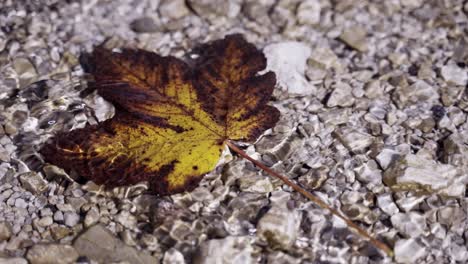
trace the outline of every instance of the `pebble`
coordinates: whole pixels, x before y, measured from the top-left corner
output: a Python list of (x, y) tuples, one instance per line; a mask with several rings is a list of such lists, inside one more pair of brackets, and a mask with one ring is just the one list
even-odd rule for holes
[(426, 249), (424, 246), (417, 242), (417, 240), (413, 238), (408, 238), (410, 239), (401, 239), (396, 242), (394, 249), (395, 258), (398, 263), (416, 263), (419, 258), (423, 257), (426, 253)]
[(380, 209), (385, 213), (390, 216), (392, 216), (398, 213), (399, 211), (398, 207), (397, 206), (393, 200), (392, 195), (388, 193), (383, 193), (385, 194), (378, 195), (377, 198), (377, 204)]
[(306, 80), (305, 75), (307, 60), (311, 56), (311, 51), (310, 47), (300, 42), (283, 42), (271, 44), (265, 47), (264, 52), (267, 59), (267, 69), (275, 72), (280, 86), (292, 95), (312, 95), (315, 91), (315, 87)]
[(78, 259), (79, 255), (75, 249), (71, 245), (51, 244), (36, 244), (30, 248), (27, 252), (26, 257), (28, 261), (32, 264), (56, 264), (54, 263), (61, 264), (74, 263)]
[(179, 19), (184, 17), (190, 14), (190, 10), (187, 7), (184, 0), (162, 0), (159, 6), (159, 12), (160, 12), (162, 16), (168, 17), (170, 19)]
[(340, 72), (344, 69), (337, 55), (329, 47), (325, 47), (319, 46), (314, 49), (308, 61), (308, 65), (312, 67), (324, 70), (328, 70), (333, 69), (338, 72)]
[(306, 0), (301, 2), (297, 8), (297, 18), (299, 23), (307, 25), (314, 25), (319, 23), (320, 22), (320, 18), (321, 6), (319, 1), (313, 0)]
[(38, 224), (39, 226), (44, 227), (50, 226), (53, 222), (53, 218), (50, 216), (46, 216), (39, 219)]
[(19, 257), (1, 257), (0, 255), (0, 263), (5, 264), (28, 264), (28, 261), (26, 259)]
[(426, 218), (422, 215), (415, 212), (410, 212), (408, 213), (397, 213), (391, 216), (391, 221), (393, 226), (402, 234), (407, 237), (417, 237), (421, 235), (425, 232), (427, 228), (426, 223)]
[(80, 220), (80, 216), (77, 213), (73, 212), (65, 212), (64, 215), (64, 222), (66, 226), (72, 227), (78, 224)]
[(37, 72), (34, 66), (28, 58), (18, 58), (13, 61), (13, 67), (17, 74), (20, 82), (19, 84), (19, 88), (21, 89), (27, 86), (35, 81), (37, 77)]
[(252, 255), (254, 251), (251, 238), (246, 236), (242, 236), (238, 237), (229, 237), (222, 239), (213, 239), (203, 242), (200, 246), (197, 252), (194, 260), (194, 264), (224, 263), (240, 264), (247, 263), (253, 263), (254, 259)]
[(459, 67), (455, 64), (449, 64), (442, 67), (440, 72), (442, 76), (447, 83), (456, 85), (463, 86), (467, 85), (468, 81), (468, 73), (467, 69), (463, 69)]
[(135, 228), (137, 221), (136, 217), (128, 212), (129, 211), (122, 211), (117, 215), (115, 217), (115, 221), (119, 223), (123, 226), (130, 229)]
[(19, 175), (19, 179), (24, 189), (34, 194), (38, 194), (41, 193), (47, 189), (47, 182), (43, 179), (41, 175), (35, 172), (27, 172)]
[(408, 154), (392, 164), (384, 173), (384, 182), (389, 186), (395, 189), (406, 190), (433, 192), (455, 197), (460, 197), (465, 194), (466, 184), (468, 181), (468, 175), (464, 174), (456, 167), (449, 164), (441, 164), (429, 159), (412, 154)]
[(113, 235), (105, 228), (100, 225), (95, 225), (86, 230), (86, 231), (76, 238), (73, 244), (74, 248), (76, 249), (80, 256), (85, 256), (100, 263), (119, 262), (126, 262), (138, 264), (149, 264), (158, 262), (152, 256), (142, 251), (138, 251), (134, 248), (126, 245), (123, 242)]
[(217, 21), (221, 22), (223, 18), (232, 18), (236, 17), (239, 13), (241, 8), (241, 1), (235, 0), (231, 1), (215, 0), (189, 0), (188, 2), (190, 6), (195, 12), (195, 13), (204, 18), (208, 19), (212, 21)]
[(26, 208), (28, 207), (28, 203), (23, 199), (21, 198), (19, 198), (14, 201), (14, 206), (18, 208)]
[(91, 209), (87, 212), (85, 217), (84, 222), (85, 227), (89, 227), (93, 225), (98, 222), (100, 218), (100, 214), (98, 209), (95, 207), (91, 207)]
[(130, 28), (134, 31), (138, 33), (147, 33), (156, 32), (159, 28), (152, 18), (150, 17), (143, 17), (132, 21), (131, 25), (130, 23)]
[(357, 26), (351, 26), (353, 27), (346, 28), (339, 37), (339, 39), (348, 45), (352, 48), (355, 49), (360, 52), (365, 52), (368, 50), (367, 37), (367, 32), (363, 27)]
[(53, 217), (54, 221), (56, 222), (60, 222), (64, 221), (64, 216), (62, 211), (57, 210), (54, 214)]
[(179, 251), (173, 248), (171, 248), (165, 252), (163, 259), (162, 264), (185, 264), (186, 262), (184, 257), (182, 253)]
[(6, 222), (2, 221), (1, 223), (0, 221), (0, 242), (3, 241), (7, 241), (12, 235), (12, 228), (10, 224)]
[(295, 210), (290, 211), (283, 207), (284, 205), (272, 206), (268, 211), (259, 221), (257, 225), (257, 236), (261, 239), (268, 242), (272, 248), (289, 249), (295, 241), (299, 235), (300, 213)]
[(344, 146), (354, 153), (362, 153), (373, 143), (374, 137), (369, 134), (350, 127), (344, 127), (336, 130), (335, 133), (336, 136)]
[(396, 102), (400, 108), (408, 105), (426, 103), (431, 104), (438, 103), (440, 96), (438, 92), (437, 88), (432, 86), (424, 81), (420, 80), (409, 86), (407, 85), (402, 85), (397, 87), (394, 96)]
[(342, 82), (338, 82), (340, 83), (337, 83), (327, 101), (327, 106), (330, 107), (334, 107), (338, 106), (343, 107), (349, 107), (353, 105), (355, 100), (354, 99), (351, 86), (349, 84)]

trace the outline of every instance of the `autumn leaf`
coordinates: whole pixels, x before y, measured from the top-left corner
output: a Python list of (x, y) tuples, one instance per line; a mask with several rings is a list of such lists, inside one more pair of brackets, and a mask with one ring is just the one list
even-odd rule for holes
[(276, 82), (275, 73), (257, 74), (266, 68), (266, 60), (262, 52), (243, 39), (241, 35), (230, 35), (225, 38), (203, 45), (197, 49), (199, 56), (191, 65), (174, 57), (163, 57), (149, 51), (124, 49), (119, 54), (98, 47), (91, 56), (91, 73), (94, 77), (94, 87), (102, 97), (114, 104), (116, 113), (114, 117), (102, 123), (58, 135), (41, 149), (46, 161), (59, 166), (69, 171), (73, 170), (96, 183), (111, 187), (135, 184), (147, 180), (151, 191), (161, 196), (193, 189), (205, 174), (213, 170), (225, 145), (269, 174), (277, 178), (318, 205), (345, 221), (347, 225), (378, 248), (392, 256), (392, 250), (322, 200), (289, 179), (249, 156), (232, 142), (235, 141), (252, 142), (267, 129), (273, 127), (279, 118), (279, 111), (268, 104)]
[(252, 142), (267, 129), (273, 127), (279, 118), (279, 111), (274, 107), (267, 105), (276, 82), (275, 74), (271, 72), (258, 75), (266, 66), (266, 60), (262, 52), (238, 35), (230, 35), (225, 38), (204, 45), (199, 48), (199, 57), (190, 65), (174, 57), (163, 57), (149, 51), (125, 49), (118, 53), (97, 47), (91, 56), (92, 74), (95, 80), (94, 87), (102, 97), (114, 104), (116, 111), (115, 117), (100, 124), (60, 134), (42, 148), (41, 152), (47, 161), (69, 171), (73, 170), (87, 179), (110, 187), (134, 184), (148, 180), (151, 192), (163, 195), (192, 190), (205, 174), (214, 169), (228, 139)]

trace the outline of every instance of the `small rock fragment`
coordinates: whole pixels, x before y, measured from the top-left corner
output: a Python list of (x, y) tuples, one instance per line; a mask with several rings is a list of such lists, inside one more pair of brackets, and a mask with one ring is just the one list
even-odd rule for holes
[(65, 212), (64, 215), (64, 224), (70, 227), (76, 226), (75, 225), (79, 223), (80, 217), (77, 213), (73, 212)]
[(421, 0), (400, 0), (400, 3), (405, 7), (412, 9), (420, 7), (423, 3), (425, 1)]
[(378, 184), (382, 182), (382, 172), (378, 167), (377, 163), (373, 160), (371, 160), (366, 163), (354, 169), (357, 173), (357, 179), (365, 183), (370, 183)]
[(313, 50), (313, 51), (308, 62), (309, 65), (316, 68), (326, 70), (333, 69), (336, 71), (341, 71), (343, 66), (341, 64), (338, 57), (337, 56), (329, 47), (324, 47), (320, 46)]
[(136, 217), (128, 212), (129, 211), (121, 211), (115, 218), (116, 222), (120, 223), (121, 224), (125, 227), (130, 229), (135, 228), (137, 221)]
[(98, 209), (97, 208), (93, 206), (93, 208), (92, 206), (88, 212), (87, 212), (85, 217), (84, 222), (85, 227), (89, 227), (93, 225), (98, 222), (99, 218), (100, 218), (100, 214)]
[(392, 162), (400, 158), (400, 153), (397, 151), (392, 149), (388, 149), (384, 148), (376, 157), (376, 159), (380, 166), (385, 170), (387, 169)]
[(373, 143), (374, 137), (369, 134), (350, 127), (343, 127), (337, 129), (334, 134), (340, 141), (345, 147), (354, 153), (362, 153)]
[(132, 22), (131, 22), (130, 26), (132, 30), (138, 33), (147, 33), (154, 32), (158, 30), (158, 26), (157, 25), (151, 17), (143, 17), (138, 19), (137, 19)]
[(277, 248), (288, 249), (292, 245), (296, 239), (298, 235), (300, 220), (300, 215), (298, 211), (294, 210), (292, 211), (286, 208), (286, 205), (277, 204), (276, 206), (271, 207), (268, 211), (259, 221), (257, 225), (257, 236), (263, 240), (268, 242), (272, 248)]
[(408, 213), (400, 213), (394, 214), (391, 218), (392, 225), (402, 234), (407, 237), (417, 237), (423, 234), (426, 228), (427, 230), (426, 222), (426, 218), (422, 215), (415, 212), (410, 212)]
[(10, 257), (12, 258), (4, 257), (0, 257), (0, 263), (5, 264), (28, 264), (28, 261), (26, 259), (19, 257)]
[(55, 240), (59, 240), (71, 234), (72, 233), (71, 229), (68, 228), (64, 226), (60, 226), (57, 225), (50, 227), (51, 234), (52, 236)]
[(197, 264), (222, 263), (230, 263), (237, 264), (250, 263), (254, 263), (254, 259), (252, 256), (253, 251), (252, 242), (252, 238), (245, 236), (238, 237), (227, 237), (223, 239), (214, 239), (203, 242), (200, 246), (195, 258), (194, 263)]
[(75, 263), (79, 256), (77, 252), (73, 247), (69, 245), (55, 244), (37, 244), (30, 248), (27, 253), (26, 257), (31, 264), (52, 264), (56, 263), (58, 264)]
[(321, 6), (319, 1), (315, 0), (305, 0), (300, 3), (297, 9), (297, 18), (299, 23), (301, 24), (310, 25), (314, 25), (319, 23), (320, 22), (320, 18)]
[(397, 86), (396, 90), (393, 95), (394, 98), (399, 107), (401, 108), (410, 104), (429, 103), (438, 103), (439, 98), (440, 96), (437, 88), (430, 85), (426, 82), (421, 80), (419, 80), (410, 86), (406, 85)]
[(21, 89), (27, 86), (35, 81), (37, 77), (37, 73), (36, 69), (29, 59), (25, 58), (16, 58), (13, 62), (13, 67), (17, 74), (20, 82), (20, 86), (19, 88)]
[(306, 63), (311, 54), (311, 50), (310, 47), (303, 43), (299, 42), (284, 42), (267, 45), (264, 50), (265, 55), (267, 59), (267, 69), (274, 71), (277, 76), (279, 84), (291, 94), (302, 95), (309, 95), (315, 93), (315, 87), (306, 80), (304, 75), (306, 68)]
[(11, 225), (7, 222), (0, 222), (0, 241), (5, 241), (7, 240), (11, 237), (12, 233)]
[(187, 7), (184, 0), (163, 0), (160, 4), (159, 8), (159, 12), (160, 12), (162, 16), (166, 16), (170, 19), (179, 19), (184, 17), (190, 14), (190, 10)]
[(189, 0), (190, 7), (200, 16), (206, 18), (210, 20), (215, 20), (219, 18), (231, 18), (235, 17), (239, 14), (241, 7), (241, 2), (236, 0), (232, 1), (216, 0)]
[(174, 248), (171, 248), (165, 252), (162, 264), (184, 264), (186, 263), (184, 257), (182, 253)]
[(468, 179), (468, 175), (464, 174), (455, 166), (447, 164), (441, 164), (413, 154), (408, 154), (392, 164), (384, 173), (384, 181), (387, 185), (396, 190), (408, 190), (433, 193), (432, 192), (450, 196), (459, 197), (464, 195)]
[(24, 189), (34, 194), (38, 194), (41, 193), (47, 189), (47, 183), (42, 177), (39, 173), (33, 172), (27, 172), (19, 175), (19, 179)]
[(468, 80), (468, 72), (466, 69), (462, 69), (455, 64), (450, 64), (443, 66), (441, 69), (441, 74), (445, 81), (446, 81), (451, 84), (457, 85), (464, 86), (467, 84)]
[(397, 262), (402, 263), (416, 263), (417, 260), (422, 257), (426, 254), (426, 248), (418, 243), (415, 238), (412, 238), (408, 239), (401, 239), (396, 242), (394, 249), (395, 258)]
[(399, 211), (398, 207), (397, 206), (394, 202), (392, 197), (390, 193), (385, 193), (378, 196), (377, 197), (377, 204), (380, 209), (385, 213), (390, 216), (392, 216), (398, 213)]
[(353, 48), (361, 52), (366, 52), (368, 49), (367, 38), (367, 34), (366, 30), (362, 27), (358, 26), (354, 26), (349, 28), (348, 28), (343, 31), (339, 38), (342, 41), (352, 48)]
[(352, 89), (350, 85), (346, 83), (342, 82), (338, 82), (335, 86), (333, 91), (327, 101), (327, 106), (330, 107), (340, 106), (343, 107), (348, 107), (353, 105), (355, 100), (352, 93)]
[(125, 262), (139, 264), (146, 264), (157, 263), (156, 259), (146, 253), (137, 250), (125, 244), (100, 225), (96, 225), (91, 227), (78, 237), (75, 240), (73, 244), (74, 248), (78, 251), (79, 255), (85, 256), (100, 263), (121, 262)]

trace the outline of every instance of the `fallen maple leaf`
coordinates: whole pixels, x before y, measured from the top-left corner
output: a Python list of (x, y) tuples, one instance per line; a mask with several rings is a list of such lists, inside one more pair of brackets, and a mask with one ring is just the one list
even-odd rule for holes
[(227, 140), (253, 141), (267, 129), (273, 127), (279, 118), (279, 111), (274, 107), (267, 105), (276, 82), (275, 74), (271, 71), (261, 75), (256, 74), (266, 68), (266, 60), (262, 52), (243, 39), (241, 35), (230, 35), (225, 38), (200, 47), (201, 54), (192, 67), (176, 57), (163, 57), (149, 51), (124, 49), (121, 53), (112, 52), (99, 47), (91, 55), (92, 73), (95, 80), (94, 86), (102, 97), (114, 104), (116, 108), (116, 115), (101, 124), (59, 135), (41, 151), (47, 161), (69, 171), (73, 170), (98, 184), (103, 184), (110, 187), (134, 184), (143, 181), (148, 181), (151, 192), (163, 195), (192, 190), (205, 174), (214, 169)]
[(205, 174), (214, 169), (225, 145), (273, 176), (278, 178), (320, 206), (328, 210), (389, 255), (393, 252), (384, 244), (374, 238), (343, 215), (303, 188), (250, 157), (231, 142), (239, 140), (252, 142), (267, 129), (273, 127), (279, 118), (279, 111), (274, 107), (267, 105), (276, 82), (275, 74), (271, 72), (258, 75), (266, 66), (266, 60), (262, 52), (238, 35), (230, 35), (223, 39), (201, 46), (199, 57), (192, 66), (174, 57), (162, 57), (152, 52), (125, 49), (118, 54), (99, 47), (94, 51), (91, 58), (92, 71), (95, 81), (94, 86), (101, 96), (115, 105), (116, 113), (114, 117), (100, 124), (57, 135), (51, 143), (45, 145), (41, 151), (47, 161), (69, 171), (73, 170), (86, 178), (109, 187), (135, 184), (144, 181), (149, 181), (150, 191), (160, 195), (176, 193), (193, 189)]

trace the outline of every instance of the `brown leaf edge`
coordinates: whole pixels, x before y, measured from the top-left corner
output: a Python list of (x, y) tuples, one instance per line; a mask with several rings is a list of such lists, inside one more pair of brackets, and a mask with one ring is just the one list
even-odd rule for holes
[(318, 197), (306, 190), (304, 188), (290, 180), (286, 177), (274, 171), (262, 163), (254, 159), (230, 141), (226, 140), (225, 142), (230, 149), (242, 157), (248, 160), (266, 172), (270, 175), (279, 179), (292, 188), (303, 195), (323, 209), (329, 210), (332, 214), (341, 219), (347, 224), (350, 229), (356, 232), (361, 236), (369, 240), (372, 245), (386, 253), (389, 257), (393, 257), (394, 255), (393, 251), (384, 243), (378, 240), (363, 229), (358, 225), (349, 219), (337, 210), (331, 207)]

